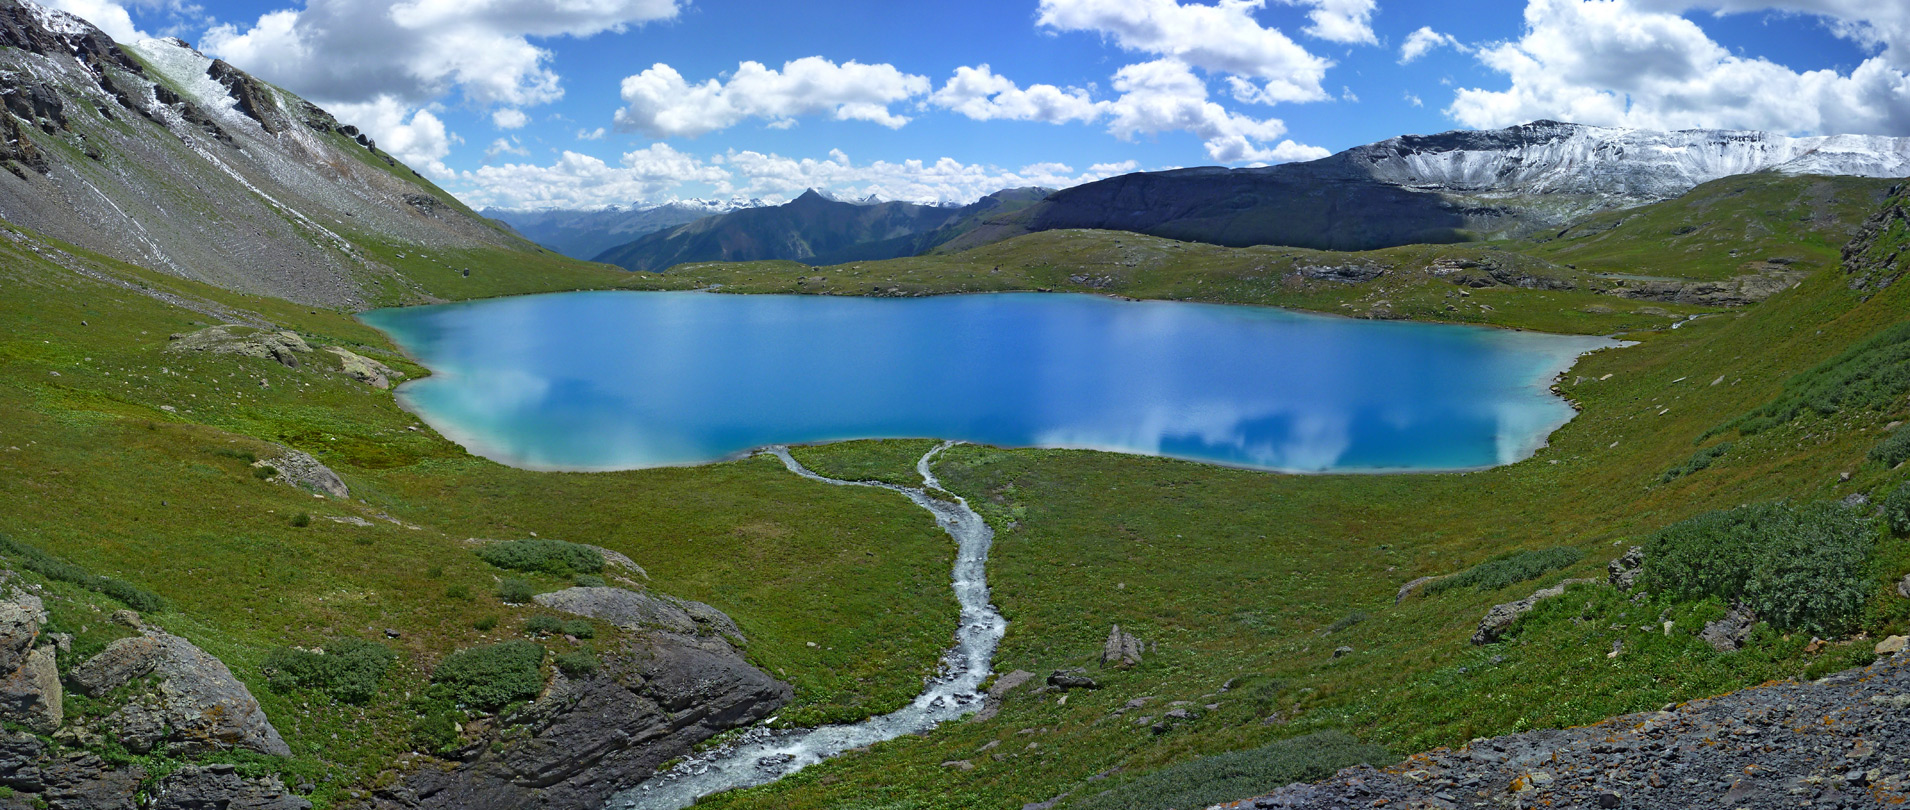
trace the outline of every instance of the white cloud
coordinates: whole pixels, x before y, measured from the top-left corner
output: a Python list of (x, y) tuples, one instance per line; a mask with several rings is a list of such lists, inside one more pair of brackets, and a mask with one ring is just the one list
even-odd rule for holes
[(525, 106), (550, 102), (562, 96), (559, 76), (546, 65), (551, 54), (529, 42), (529, 37), (584, 36), (677, 16), (677, 0), (307, 0), (304, 9), (269, 12), (245, 29), (228, 23), (207, 31), (202, 48), (322, 104), (365, 103), (388, 96), (418, 107), (455, 91), (476, 105)]
[(771, 127), (791, 127), (799, 116), (828, 114), (838, 120), (866, 120), (896, 129), (911, 120), (891, 111), (888, 105), (928, 93), (932, 85), (926, 77), (907, 74), (888, 64), (867, 65), (852, 61), (840, 65), (820, 57), (806, 57), (785, 63), (780, 71), (752, 61), (743, 61), (726, 82), (713, 79), (692, 86), (675, 69), (661, 63), (623, 80), (620, 91), (626, 106), (614, 115), (618, 127), (656, 137), (695, 136), (733, 126), (749, 118), (765, 118)]
[(506, 154), (528, 157), (529, 152), (516, 137), (496, 139), (486, 151), (485, 156), (487, 160), (494, 159), (499, 155)]
[(663, 196), (687, 184), (715, 184), (729, 179), (727, 171), (660, 143), (625, 154), (615, 167), (593, 156), (566, 151), (550, 166), (515, 164), (482, 167), (459, 174), (460, 199), (477, 206), (584, 208), (649, 200)]
[(977, 164), (965, 164), (948, 157), (933, 161), (909, 160), (898, 163), (879, 161), (859, 166), (840, 150), (832, 150), (826, 159), (797, 159), (751, 151), (731, 151), (721, 161), (733, 176), (729, 183), (717, 186), (720, 194), (736, 193), (769, 198), (790, 198), (811, 187), (862, 198), (872, 194), (890, 199), (967, 202), (1005, 188), (1036, 186), (1061, 188), (1136, 170), (1138, 165), (1131, 161), (1117, 164), (1098, 164), (1079, 174), (1060, 162), (1035, 164), (1013, 171)]
[(1451, 47), (1466, 53), (1468, 49), (1453, 36), (1435, 31), (1429, 26), (1423, 26), (1408, 35), (1400, 50), (1399, 63), (1403, 65), (1415, 61), (1434, 49), (1441, 47)]
[(355, 125), (375, 140), (378, 147), (423, 173), (436, 178), (450, 177), (453, 173), (442, 161), (450, 152), (452, 145), (461, 141), (448, 133), (442, 121), (428, 110), (413, 110), (399, 99), (387, 96), (366, 103), (336, 104), (329, 110), (343, 123)]
[(1638, 5), (1645, 10), (1676, 13), (1694, 10), (1705, 10), (1720, 14), (1771, 11), (1820, 17), (1837, 35), (1853, 40), (1874, 51), (1880, 51), (1890, 66), (1910, 71), (1910, 5), (1896, 0), (1642, 0)]
[[(1329, 96), (1320, 84), (1331, 62), (1307, 51), (1277, 29), (1262, 27), (1251, 13), (1265, 5), (1264, 0), (1219, 0), (1215, 5), (1181, 4), (1172, 0), (1040, 0), (1037, 23), (1061, 31), (1093, 31), (1113, 38), (1122, 48), (1162, 56), (1212, 72), (1257, 79), (1265, 85), (1250, 97), (1261, 102), (1323, 100)], [(1345, 10), (1360, 3), (1337, 0), (1308, 0), (1323, 12), (1329, 7)], [(1325, 32), (1343, 32), (1338, 22), (1324, 23), (1316, 16), (1315, 27)]]
[(1122, 95), (1108, 106), (1111, 114), (1109, 132), (1129, 141), (1137, 135), (1185, 130), (1202, 139), (1209, 157), (1221, 163), (1270, 162), (1315, 159), (1329, 154), (1323, 149), (1284, 141), (1270, 148), (1264, 145), (1285, 135), (1286, 127), (1280, 119), (1257, 119), (1229, 111), (1208, 99), (1206, 86), (1185, 63), (1170, 58), (1123, 67), (1115, 76), (1113, 86)]
[(601, 140), (608, 134), (606, 128), (602, 127), (597, 127), (590, 130), (579, 129), (576, 136), (579, 140), (588, 141), (594, 141)]
[(1417, 95), (1406, 91), (1404, 98), (1410, 105), (1416, 108), (1420, 108), (1424, 106), (1423, 99)]
[(1063, 89), (1043, 83), (1021, 89), (1011, 80), (993, 73), (987, 64), (976, 67), (959, 67), (943, 87), (928, 98), (930, 104), (946, 108), (975, 120), (1017, 120), (1056, 123), (1094, 120), (1102, 114), (1102, 105), (1091, 100), (1086, 91), (1076, 88)]
[(1308, 14), (1311, 25), (1302, 31), (1312, 37), (1343, 44), (1378, 44), (1377, 39), (1371, 27), (1371, 19), (1377, 8), (1377, 0), (1282, 0), (1290, 4), (1314, 6)]
[(1476, 127), (1498, 127), (1544, 117), (1582, 123), (1664, 129), (1700, 127), (1762, 129), (1784, 132), (1910, 134), (1910, 78), (1881, 55), (1868, 59), (1846, 75), (1830, 70), (1797, 71), (1765, 59), (1738, 56), (1710, 38), (1697, 23), (1664, 9), (1678, 7), (1663, 0), (1531, 0), (1525, 11), (1525, 31), (1520, 39), (1479, 51), (1479, 60), (1511, 81), (1504, 90), (1461, 89), (1446, 112), (1461, 123)]
[(502, 130), (509, 130), (520, 129), (529, 123), (529, 116), (521, 110), (514, 108), (501, 108), (492, 112), (492, 119), (495, 126)]

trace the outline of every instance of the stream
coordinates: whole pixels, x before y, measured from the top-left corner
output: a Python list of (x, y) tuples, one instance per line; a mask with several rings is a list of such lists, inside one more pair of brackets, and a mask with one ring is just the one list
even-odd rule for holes
[(792, 473), (831, 485), (876, 487), (898, 492), (934, 515), (937, 525), (958, 542), (952, 580), (961, 615), (954, 646), (943, 654), (937, 674), (925, 683), (925, 688), (909, 705), (894, 712), (851, 724), (784, 730), (756, 726), (730, 742), (688, 756), (672, 768), (612, 797), (605, 806), (611, 810), (674, 810), (692, 805), (700, 797), (728, 790), (766, 784), (848, 750), (923, 731), (980, 710), (984, 698), (978, 688), (991, 672), (993, 654), (1008, 624), (990, 603), (985, 568), (994, 533), (980, 516), (959, 497), (952, 503), (930, 496), (928, 490), (942, 488), (929, 468), (933, 458), (956, 442), (945, 442), (923, 456), (915, 465), (925, 484), (922, 488), (832, 479), (807, 469), (782, 446), (767, 447)]

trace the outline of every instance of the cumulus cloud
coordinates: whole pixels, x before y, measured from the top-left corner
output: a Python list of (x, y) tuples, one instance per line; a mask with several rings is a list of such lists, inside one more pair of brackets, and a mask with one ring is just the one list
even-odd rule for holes
[(579, 140), (588, 141), (594, 141), (601, 140), (608, 134), (606, 128), (602, 127), (595, 127), (597, 128), (587, 130), (583, 129), (578, 130), (576, 136)]
[[(1265, 5), (1265, 0), (1220, 0), (1214, 5), (1182, 4), (1172, 0), (1041, 0), (1036, 23), (1060, 31), (1088, 31), (1108, 36), (1125, 49), (1158, 55), (1205, 70), (1259, 80), (1261, 85), (1251, 98), (1261, 102), (1323, 100), (1329, 96), (1320, 84), (1331, 62), (1311, 53), (1277, 29), (1261, 26), (1251, 13)], [(1342, 11), (1369, 4), (1351, 0), (1306, 0), (1323, 15), (1314, 17), (1314, 29), (1337, 36), (1353, 32)]]
[(492, 112), (492, 119), (495, 126), (500, 129), (511, 130), (522, 128), (529, 123), (529, 116), (522, 111), (515, 108), (502, 108)]
[(1091, 100), (1087, 92), (1077, 88), (1062, 89), (1053, 85), (1041, 84), (1020, 88), (1011, 80), (993, 73), (987, 64), (976, 67), (959, 67), (945, 85), (927, 99), (930, 104), (948, 109), (975, 120), (1016, 120), (1058, 123), (1094, 120), (1102, 114), (1101, 105)]
[[(1446, 113), (1465, 125), (1493, 128), (1544, 117), (1592, 124), (1668, 129), (1696, 127), (1762, 129), (1786, 132), (1910, 134), (1910, 78), (1881, 55), (1866, 60), (1846, 75), (1832, 70), (1797, 71), (1765, 59), (1738, 56), (1710, 38), (1698, 24), (1669, 9), (1682, 6), (1661, 0), (1531, 0), (1524, 13), (1525, 29), (1520, 39), (1481, 50), (1476, 56), (1487, 66), (1509, 78), (1505, 90), (1461, 89)], [(1867, 23), (1855, 17), (1843, 21), (1850, 25), (1870, 25), (1883, 38), (1883, 22)], [(1710, 0), (1712, 6), (1753, 4)], [(1828, 8), (1836, 3), (1826, 0), (1813, 4)]]
[(1910, 69), (1910, 4), (1880, 0), (1641, 0), (1639, 6), (1646, 10), (1672, 13), (1699, 10), (1721, 13), (1778, 12), (1819, 17), (1836, 33), (1881, 54), (1890, 65), (1899, 69)]
[(1469, 50), (1453, 36), (1435, 31), (1429, 26), (1423, 26), (1409, 34), (1401, 47), (1399, 63), (1403, 65), (1415, 61), (1436, 48), (1443, 47), (1451, 47), (1464, 52)]
[(1206, 85), (1186, 64), (1171, 58), (1123, 67), (1114, 77), (1113, 87), (1122, 96), (1109, 104), (1110, 119), (1109, 132), (1130, 141), (1138, 135), (1184, 130), (1201, 139), (1210, 158), (1223, 163), (1307, 160), (1327, 156), (1326, 150), (1285, 140), (1272, 147), (1264, 146), (1286, 134), (1286, 125), (1278, 119), (1259, 119), (1229, 111), (1208, 98)]
[(518, 163), (483, 167), (457, 175), (461, 199), (477, 206), (586, 208), (610, 204), (625, 204), (662, 197), (687, 184), (715, 184), (729, 179), (727, 171), (660, 143), (624, 154), (618, 164), (613, 166), (596, 157), (565, 150), (549, 167)]
[(1303, 32), (1312, 37), (1343, 44), (1377, 44), (1377, 39), (1371, 27), (1371, 19), (1377, 8), (1377, 0), (1282, 0), (1293, 5), (1311, 6), (1308, 16), (1311, 24)]
[(494, 159), (499, 155), (508, 154), (526, 157), (530, 154), (528, 149), (524, 147), (518, 138), (497, 138), (486, 151), (485, 155), (487, 160)]
[(529, 42), (531, 37), (586, 36), (677, 16), (677, 0), (307, 0), (304, 9), (272, 11), (246, 27), (227, 24), (211, 28), (204, 37), (202, 48), (320, 103), (365, 103), (388, 96), (417, 107), (455, 91), (477, 105), (528, 106), (552, 101), (563, 95), (558, 75), (546, 65), (551, 54)]
[(870, 121), (895, 129), (911, 120), (890, 110), (891, 104), (929, 93), (932, 84), (926, 77), (908, 74), (886, 64), (867, 65), (852, 61), (840, 64), (821, 57), (806, 57), (785, 63), (780, 71), (752, 61), (744, 61), (726, 81), (714, 79), (691, 85), (676, 69), (661, 63), (623, 80), (620, 91), (626, 106), (614, 115), (617, 126), (653, 137), (695, 136), (730, 127), (750, 118), (762, 118), (773, 127), (793, 126), (799, 116), (827, 114), (836, 119)]
[(458, 139), (449, 133), (441, 119), (428, 110), (413, 110), (398, 98), (382, 97), (365, 103), (335, 104), (330, 110), (341, 122), (355, 125), (375, 139), (378, 147), (423, 173), (440, 179), (452, 176), (453, 172), (442, 162)]

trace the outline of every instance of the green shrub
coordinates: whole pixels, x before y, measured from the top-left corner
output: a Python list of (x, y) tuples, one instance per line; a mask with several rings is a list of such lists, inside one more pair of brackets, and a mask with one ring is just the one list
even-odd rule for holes
[(1910, 427), (1901, 427), (1893, 431), (1877, 444), (1868, 454), (1870, 459), (1881, 462), (1885, 467), (1893, 468), (1910, 459)]
[(497, 592), (500, 599), (505, 602), (515, 604), (521, 604), (531, 602), (535, 592), (530, 581), (518, 578), (505, 578), (500, 582)]
[(295, 527), (308, 527), (311, 523), (312, 518), (309, 513), (300, 512), (291, 519), (291, 525)]
[(453, 749), (460, 741), (457, 726), (458, 720), (452, 712), (440, 710), (428, 712), (413, 727), (411, 733), (411, 742), (416, 750), (433, 754), (445, 753)]
[(581, 639), (594, 638), (594, 626), (590, 621), (579, 619), (563, 623), (562, 632), (566, 635)]
[(486, 709), (494, 709), (515, 701), (535, 698), (542, 690), (544, 683), (541, 666), (546, 651), (539, 644), (519, 640), (459, 650), (445, 657), (433, 672), (432, 679), (456, 703)]
[(465, 585), (458, 584), (445, 587), (445, 592), (446, 598), (463, 600), (471, 598), (469, 588)]
[(1354, 611), (1346, 616), (1334, 622), (1322, 631), (1324, 635), (1334, 634), (1358, 624), (1370, 618), (1364, 611)]
[(1537, 578), (1548, 572), (1570, 566), (1584, 557), (1584, 551), (1570, 547), (1555, 547), (1546, 549), (1502, 554), (1457, 574), (1428, 583), (1425, 587), (1426, 594), (1431, 595), (1457, 588), (1470, 586), (1479, 591), (1490, 591)]
[(477, 618), (473, 623), (473, 627), (481, 632), (487, 632), (495, 628), (498, 623), (497, 617), (488, 615)]
[(1812, 369), (1786, 380), (1784, 392), (1770, 402), (1743, 416), (1712, 429), (1707, 436), (1733, 428), (1749, 435), (1784, 424), (1808, 412), (1826, 415), (1845, 410), (1881, 409), (1896, 404), (1905, 392), (1910, 392), (1910, 321), (1891, 327)]
[(366, 703), (375, 695), (385, 674), (396, 658), (396, 654), (382, 644), (358, 639), (340, 639), (323, 646), (323, 653), (286, 647), (276, 649), (267, 656), (263, 666), (269, 687), (282, 693), (300, 689), (319, 690), (345, 703)]
[(1881, 504), (1883, 518), (1891, 530), (1899, 534), (1910, 534), (1910, 480), (1906, 480), (1884, 497)]
[(590, 574), (580, 574), (573, 577), (573, 585), (577, 587), (605, 587), (607, 584), (606, 580), (601, 576)]
[(529, 634), (541, 635), (562, 632), (564, 623), (555, 617), (547, 615), (538, 615), (530, 618), (524, 625), (524, 631)]
[(1069, 805), (1080, 810), (1160, 810), (1164, 808), (1197, 808), (1270, 791), (1295, 782), (1309, 782), (1326, 778), (1343, 768), (1361, 764), (1384, 766), (1397, 760), (1380, 747), (1362, 743), (1340, 731), (1324, 731), (1276, 742), (1262, 747), (1190, 760), (1153, 771), (1107, 792)]
[(1698, 451), (1681, 464), (1664, 472), (1661, 477), (1661, 483), (1667, 483), (1707, 468), (1731, 450), (1733, 443), (1727, 441)]
[(151, 592), (121, 580), (95, 575), (83, 567), (46, 553), (36, 548), (0, 535), (0, 553), (13, 559), (18, 565), (52, 580), (67, 582), (113, 598), (142, 613), (157, 613), (171, 610), (167, 600)]
[(581, 678), (594, 673), (599, 669), (600, 663), (594, 652), (587, 648), (584, 648), (556, 655), (555, 660), (556, 667), (569, 678)]
[(1706, 513), (1660, 530), (1645, 546), (1644, 574), (1648, 588), (1661, 589), (1676, 598), (1716, 597), (1728, 603), (1741, 599), (1764, 621), (1781, 632), (1810, 631), (1827, 635), (1850, 629), (1871, 594), (1865, 565), (1876, 538), (1872, 528), (1857, 511), (1830, 502), (1799, 507), (1774, 502)]
[(496, 543), (476, 549), (476, 554), (486, 562), (497, 567), (517, 571), (542, 573), (563, 577), (569, 577), (578, 574), (595, 574), (601, 572), (605, 564), (602, 554), (586, 546), (557, 540), (531, 539)]
[(279, 471), (274, 467), (270, 465), (263, 465), (252, 468), (252, 475), (259, 480), (268, 480), (278, 475)]

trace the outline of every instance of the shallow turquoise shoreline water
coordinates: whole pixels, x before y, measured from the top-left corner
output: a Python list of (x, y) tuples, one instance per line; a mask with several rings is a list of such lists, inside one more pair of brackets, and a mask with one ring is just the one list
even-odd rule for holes
[(605, 470), (706, 463), (767, 445), (873, 438), (939, 438), (995, 445), (1101, 449), (1271, 470), (1318, 472), (1471, 469), (1529, 457), (1574, 411), (1546, 389), (1583, 352), (1617, 344), (1613, 340), (1418, 323), (1358, 321), (1265, 308), (1032, 293), (894, 299), (588, 291), (368, 312), (363, 315), (434, 371), (434, 376), (401, 387), (400, 398), (436, 428), (480, 456), (530, 469)]

